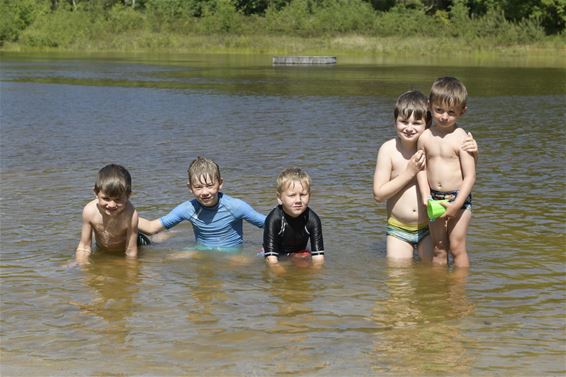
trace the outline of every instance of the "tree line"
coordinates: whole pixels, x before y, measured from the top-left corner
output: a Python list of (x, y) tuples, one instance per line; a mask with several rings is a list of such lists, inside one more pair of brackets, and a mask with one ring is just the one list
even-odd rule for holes
[(564, 37), (566, 21), (566, 0), (0, 0), (0, 46), (9, 41), (35, 47), (56, 47), (67, 46), (77, 41), (139, 30), (155, 32), (206, 34), (280, 34), (305, 37), (347, 34), (408, 37), (417, 35), (436, 38), (457, 37), (469, 40), (488, 38), (503, 44), (521, 44), (540, 40), (546, 36)]

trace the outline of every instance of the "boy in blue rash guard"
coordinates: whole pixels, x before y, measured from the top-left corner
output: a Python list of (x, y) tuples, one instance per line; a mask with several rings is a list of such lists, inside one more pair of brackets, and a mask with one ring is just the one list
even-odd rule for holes
[(158, 219), (150, 221), (140, 217), (138, 226), (141, 232), (152, 235), (166, 229), (170, 229), (184, 220), (192, 223), (198, 250), (214, 249), (226, 251), (238, 250), (243, 242), (243, 219), (260, 228), (264, 227), (265, 215), (256, 212), (250, 205), (243, 201), (229, 196), (220, 191), (223, 185), (219, 167), (214, 161), (199, 156), (189, 165), (187, 186), (195, 198), (179, 205), (168, 214)]
[[(289, 256), (296, 261), (311, 258), (314, 266), (321, 266), (324, 261), (324, 249), (321, 222), (317, 214), (308, 207), (310, 199), (311, 178), (307, 173), (298, 168), (289, 168), (280, 173), (277, 179), (277, 198), (279, 205), (270, 212), (265, 221), (263, 246), (265, 259), (268, 265), (284, 272), (284, 268), (279, 265), (279, 258), (283, 256)], [(310, 239), (310, 251), (306, 248)], [(306, 263), (298, 262), (301, 266)]]

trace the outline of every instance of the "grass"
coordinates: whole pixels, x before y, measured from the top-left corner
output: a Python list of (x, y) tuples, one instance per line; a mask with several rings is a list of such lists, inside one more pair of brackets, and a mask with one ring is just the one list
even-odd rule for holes
[(525, 59), (545, 61), (554, 66), (566, 67), (566, 44), (561, 37), (548, 38), (544, 41), (531, 44), (505, 46), (496, 44), (492, 41), (479, 39), (470, 41), (459, 38), (438, 38), (416, 37), (409, 38), (389, 37), (379, 37), (353, 34), (307, 38), (281, 35), (235, 35), (223, 34), (203, 35), (199, 34), (185, 35), (171, 32), (163, 33), (142, 31), (103, 35), (95, 40), (79, 40), (64, 47), (48, 48), (34, 48), (12, 43), (6, 43), (1, 50), (11, 52), (15, 51), (100, 52), (143, 53), (208, 53), (247, 54), (298, 55), (323, 55), (364, 57), (389, 56), (394, 57), (425, 58), (508, 59)]

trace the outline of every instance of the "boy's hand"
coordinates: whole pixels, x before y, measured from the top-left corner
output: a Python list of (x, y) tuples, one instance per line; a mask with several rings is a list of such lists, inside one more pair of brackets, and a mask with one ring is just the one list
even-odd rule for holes
[(443, 201), (439, 203), (446, 208), (446, 212), (439, 218), (451, 218), (457, 215), (457, 209), (452, 203)]
[(426, 165), (426, 160), (425, 155), (423, 150), (418, 150), (411, 158), (407, 166), (407, 169), (410, 169), (413, 174), (414, 175), (415, 175), (420, 171), (424, 169)]
[(475, 157), (477, 156), (479, 150), (478, 147), (477, 143), (470, 131), (466, 134), (468, 135), (464, 140), (461, 146), (461, 149), (471, 154)]

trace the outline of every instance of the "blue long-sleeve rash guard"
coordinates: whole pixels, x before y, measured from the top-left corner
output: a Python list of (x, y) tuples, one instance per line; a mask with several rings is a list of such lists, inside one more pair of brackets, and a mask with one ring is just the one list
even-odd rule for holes
[(256, 211), (248, 204), (242, 200), (230, 196), (219, 192), (219, 200), (216, 206), (210, 207), (206, 207), (202, 205), (195, 199), (182, 203), (175, 208), (168, 214), (160, 218), (161, 222), (166, 229), (170, 229), (184, 220), (191, 222), (197, 244), (211, 248), (232, 248), (241, 246), (243, 242), (243, 219), (259, 228), (263, 228), (266, 216)]

